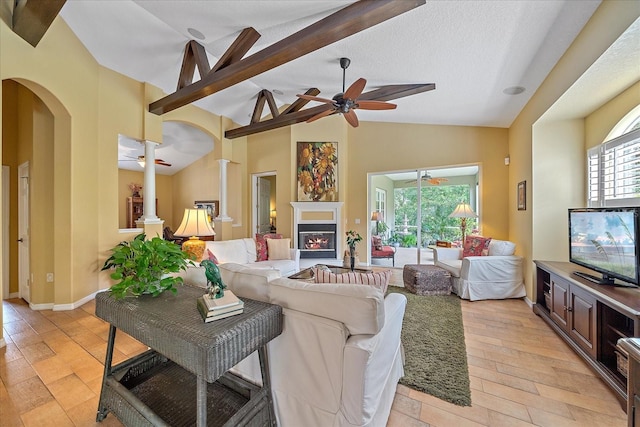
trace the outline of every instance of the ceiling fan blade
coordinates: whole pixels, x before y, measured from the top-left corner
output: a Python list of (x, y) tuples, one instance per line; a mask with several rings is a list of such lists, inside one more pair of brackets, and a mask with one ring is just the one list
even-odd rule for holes
[(154, 162), (159, 165), (166, 166), (170, 167), (171, 165), (171, 164), (158, 159)]
[(394, 109), (398, 106), (396, 104), (390, 103), (383, 101), (357, 101), (357, 108), (368, 110), (385, 110)]
[(328, 104), (332, 104), (335, 102), (334, 101), (329, 99), (308, 95), (303, 95), (299, 94), (295, 96), (307, 100), (311, 101), (315, 101)]
[(343, 97), (345, 99), (350, 99), (354, 100), (358, 98), (362, 93), (366, 85), (366, 79), (363, 78), (359, 78), (344, 92)]
[(310, 123), (319, 119), (335, 113), (336, 110), (332, 108), (329, 108), (319, 113), (305, 121), (308, 123)]
[(394, 85), (386, 85), (363, 94), (358, 99), (365, 100), (372, 100), (387, 101), (409, 96), (428, 91), (435, 90), (435, 84), (431, 83), (426, 84), (416, 84)]
[(354, 110), (352, 109), (345, 113), (344, 112), (344, 116), (348, 123), (353, 127), (358, 127), (359, 123), (357, 116)]

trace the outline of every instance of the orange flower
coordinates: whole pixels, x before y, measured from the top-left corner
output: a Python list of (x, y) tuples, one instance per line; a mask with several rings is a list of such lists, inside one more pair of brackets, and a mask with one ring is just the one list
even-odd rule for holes
[(309, 164), (310, 164), (313, 159), (313, 154), (310, 145), (300, 150), (300, 155), (298, 161), (298, 165), (299, 167), (303, 167)]
[(335, 155), (336, 150), (333, 144), (334, 143), (326, 143), (322, 146), (321, 150), (323, 154), (326, 158), (333, 158)]

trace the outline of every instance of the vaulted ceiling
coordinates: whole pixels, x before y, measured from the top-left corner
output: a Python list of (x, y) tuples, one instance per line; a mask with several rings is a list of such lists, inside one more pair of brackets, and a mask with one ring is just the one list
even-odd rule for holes
[[(278, 107), (296, 101), (296, 95), (312, 87), (320, 89), (320, 96), (329, 98), (342, 90), (342, 72), (338, 62), (340, 57), (349, 57), (352, 61), (346, 75), (347, 85), (362, 76), (368, 80), (366, 91), (384, 85), (410, 83), (436, 83), (436, 90), (396, 100), (397, 109), (385, 111), (358, 111), (359, 121), (372, 121), (508, 127), (582, 28), (599, 4), (600, 0), (516, 1), (429, 1), (415, 9), (197, 101), (196, 105), (246, 126), (250, 121), (258, 93), (265, 88), (272, 92)], [(261, 36), (247, 55), (254, 53), (353, 3), (349, 1), (293, 0), (289, 1), (94, 0), (90, 1), (67, 1), (61, 12), (62, 17), (100, 64), (137, 80), (152, 83), (169, 94), (175, 92), (185, 46), (190, 39), (196, 40), (205, 47), (210, 64), (214, 64), (245, 27), (254, 27)], [(515, 95), (504, 93), (514, 87), (523, 87), (525, 92)]]

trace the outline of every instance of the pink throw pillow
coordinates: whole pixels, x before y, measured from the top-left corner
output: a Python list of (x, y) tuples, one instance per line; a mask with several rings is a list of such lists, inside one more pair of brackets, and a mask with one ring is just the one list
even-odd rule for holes
[(383, 246), (381, 237), (377, 236), (372, 236), (372, 245), (374, 249), (374, 250), (381, 251)]
[(283, 234), (277, 234), (269, 233), (261, 234), (257, 233), (255, 237), (256, 243), (256, 261), (264, 261), (268, 260), (268, 248), (266, 243), (266, 239), (281, 239)]
[(488, 254), (488, 248), (491, 238), (488, 238), (480, 236), (466, 236), (463, 248), (463, 257), (474, 256), (480, 256)]
[(205, 255), (204, 259), (207, 259), (213, 262), (217, 265), (219, 264), (219, 261), (215, 255), (208, 249), (207, 249), (205, 253)]

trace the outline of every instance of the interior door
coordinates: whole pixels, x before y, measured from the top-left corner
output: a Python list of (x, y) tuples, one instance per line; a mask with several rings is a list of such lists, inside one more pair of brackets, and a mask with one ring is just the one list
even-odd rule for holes
[(257, 183), (258, 200), (257, 207), (257, 218), (258, 220), (257, 233), (270, 233), (270, 202), (271, 184), (269, 180), (259, 177)]
[(30, 303), (30, 246), (29, 231), (30, 215), (29, 192), (29, 163), (26, 162), (18, 166), (18, 240), (19, 244), (18, 249), (18, 269), (19, 291), (20, 297)]

